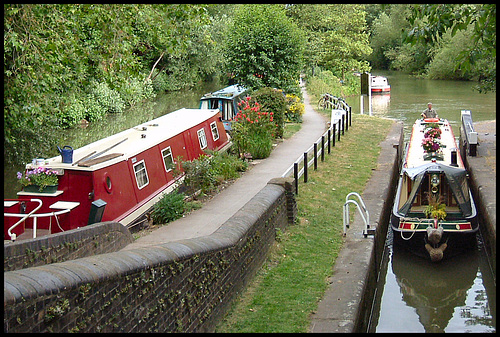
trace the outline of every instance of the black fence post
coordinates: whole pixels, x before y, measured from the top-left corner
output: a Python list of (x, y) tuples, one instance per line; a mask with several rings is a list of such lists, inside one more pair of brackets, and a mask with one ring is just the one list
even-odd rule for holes
[(344, 135), (345, 123), (345, 116), (346, 115), (342, 114), (342, 135)]
[(331, 126), (328, 130), (328, 154), (330, 154), (331, 150)]
[(349, 121), (348, 123), (349, 119), (349, 113), (347, 109), (346, 114), (346, 118), (345, 127), (345, 131), (348, 131), (348, 127)]
[(324, 159), (324, 149), (325, 141), (325, 137), (326, 136), (322, 135), (321, 142), (321, 160), (323, 163)]
[(333, 124), (333, 136), (332, 138), (333, 142), (332, 146), (335, 147), (336, 137), (336, 124)]
[(351, 127), (352, 117), (351, 108), (350, 105), (348, 109), (349, 117), (349, 124)]
[(341, 129), (340, 131), (341, 127), (340, 123), (337, 124), (339, 124), (339, 128), (337, 132), (338, 138), (337, 140), (340, 141), (341, 133)]

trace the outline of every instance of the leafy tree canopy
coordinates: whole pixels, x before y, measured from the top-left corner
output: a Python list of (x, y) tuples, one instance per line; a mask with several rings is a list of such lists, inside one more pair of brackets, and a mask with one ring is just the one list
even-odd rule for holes
[(469, 70), (471, 66), (482, 60), (486, 59), (491, 61), (489, 66), (482, 69), (484, 73), (479, 77), (480, 85), (479, 90), (484, 92), (496, 90), (496, 4), (421, 4), (412, 6), (412, 12), (408, 19), (412, 27), (407, 32), (406, 41), (413, 43), (417, 41), (434, 42), (441, 38), (446, 32), (451, 31), (451, 36), (453, 36), (459, 31), (464, 31), (472, 27), (472, 46), (461, 53), (458, 58), (456, 66), (464, 71)]
[(232, 73), (236, 82), (251, 89), (257, 89), (263, 87), (271, 87), (283, 89), (287, 92), (297, 92), (297, 84), (302, 66), (304, 42), (302, 31), (285, 15), (285, 9), (283, 5), (249, 4), (236, 6), (233, 21), (228, 30), (228, 38), (226, 44), (226, 57), (229, 72)]

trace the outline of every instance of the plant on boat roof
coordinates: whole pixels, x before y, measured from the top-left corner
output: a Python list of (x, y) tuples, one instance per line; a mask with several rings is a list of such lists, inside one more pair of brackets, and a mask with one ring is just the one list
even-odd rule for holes
[(424, 135), (424, 138), (441, 138), (441, 134), (442, 132), (440, 128), (438, 127), (432, 127), (430, 128), (426, 128)]
[(422, 142), (422, 146), (425, 152), (435, 152), (440, 149), (441, 145), (439, 138), (425, 137), (424, 138)]
[(24, 175), (20, 172), (17, 172), (17, 178), (19, 179), (19, 183), (23, 186), (35, 185), (39, 186), (39, 190), (42, 191), (46, 186), (57, 185), (58, 181), (57, 171), (55, 171), (49, 168), (42, 167), (39, 167), (26, 171)]
[(424, 213), (427, 217), (428, 218), (436, 218), (439, 220), (443, 220), (446, 218), (447, 214), (445, 210), (446, 206), (443, 202), (444, 200), (443, 196), (439, 195), (433, 196), (432, 194), (428, 193), (427, 194), (427, 198), (429, 203), (424, 209)]

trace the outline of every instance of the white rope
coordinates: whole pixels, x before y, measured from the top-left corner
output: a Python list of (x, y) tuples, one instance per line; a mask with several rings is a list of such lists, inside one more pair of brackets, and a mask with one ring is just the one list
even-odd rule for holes
[(61, 231), (64, 232), (64, 229), (62, 229), (58, 220), (58, 218), (56, 214), (54, 213), (56, 212), (51, 213), (53, 214), (56, 220), (58, 226)]
[[(420, 218), (403, 218), (405, 217), (401, 218), (400, 222), (403, 221), (412, 221), (421, 223), (422, 221), (422, 219)], [(416, 231), (416, 229), (414, 229), (410, 236), (410, 237), (407, 238), (403, 236), (403, 232), (401, 229), (400, 234), (400, 235), (402, 239), (407, 241), (411, 239), (415, 233)]]

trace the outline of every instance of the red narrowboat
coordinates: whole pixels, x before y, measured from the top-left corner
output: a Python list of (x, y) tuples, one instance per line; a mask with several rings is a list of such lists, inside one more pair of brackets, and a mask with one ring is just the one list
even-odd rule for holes
[[(183, 175), (173, 175), (178, 160), (189, 161), (196, 159), (206, 150), (223, 151), (231, 145), (223, 125), (219, 109), (187, 109), (183, 108), (137, 126), (79, 148), (44, 161), (42, 165), (59, 173), (57, 191), (46, 193), (18, 191), (18, 199), (4, 200), (4, 239), (11, 240), (24, 233), (26, 229), (33, 229), (33, 238), (37, 235), (36, 230), (50, 234), (82, 227), (95, 222), (114, 221), (130, 227), (150, 209), (160, 198), (163, 194), (171, 192), (183, 180)], [(41, 163), (25, 165), (27, 170), (37, 167)]]

